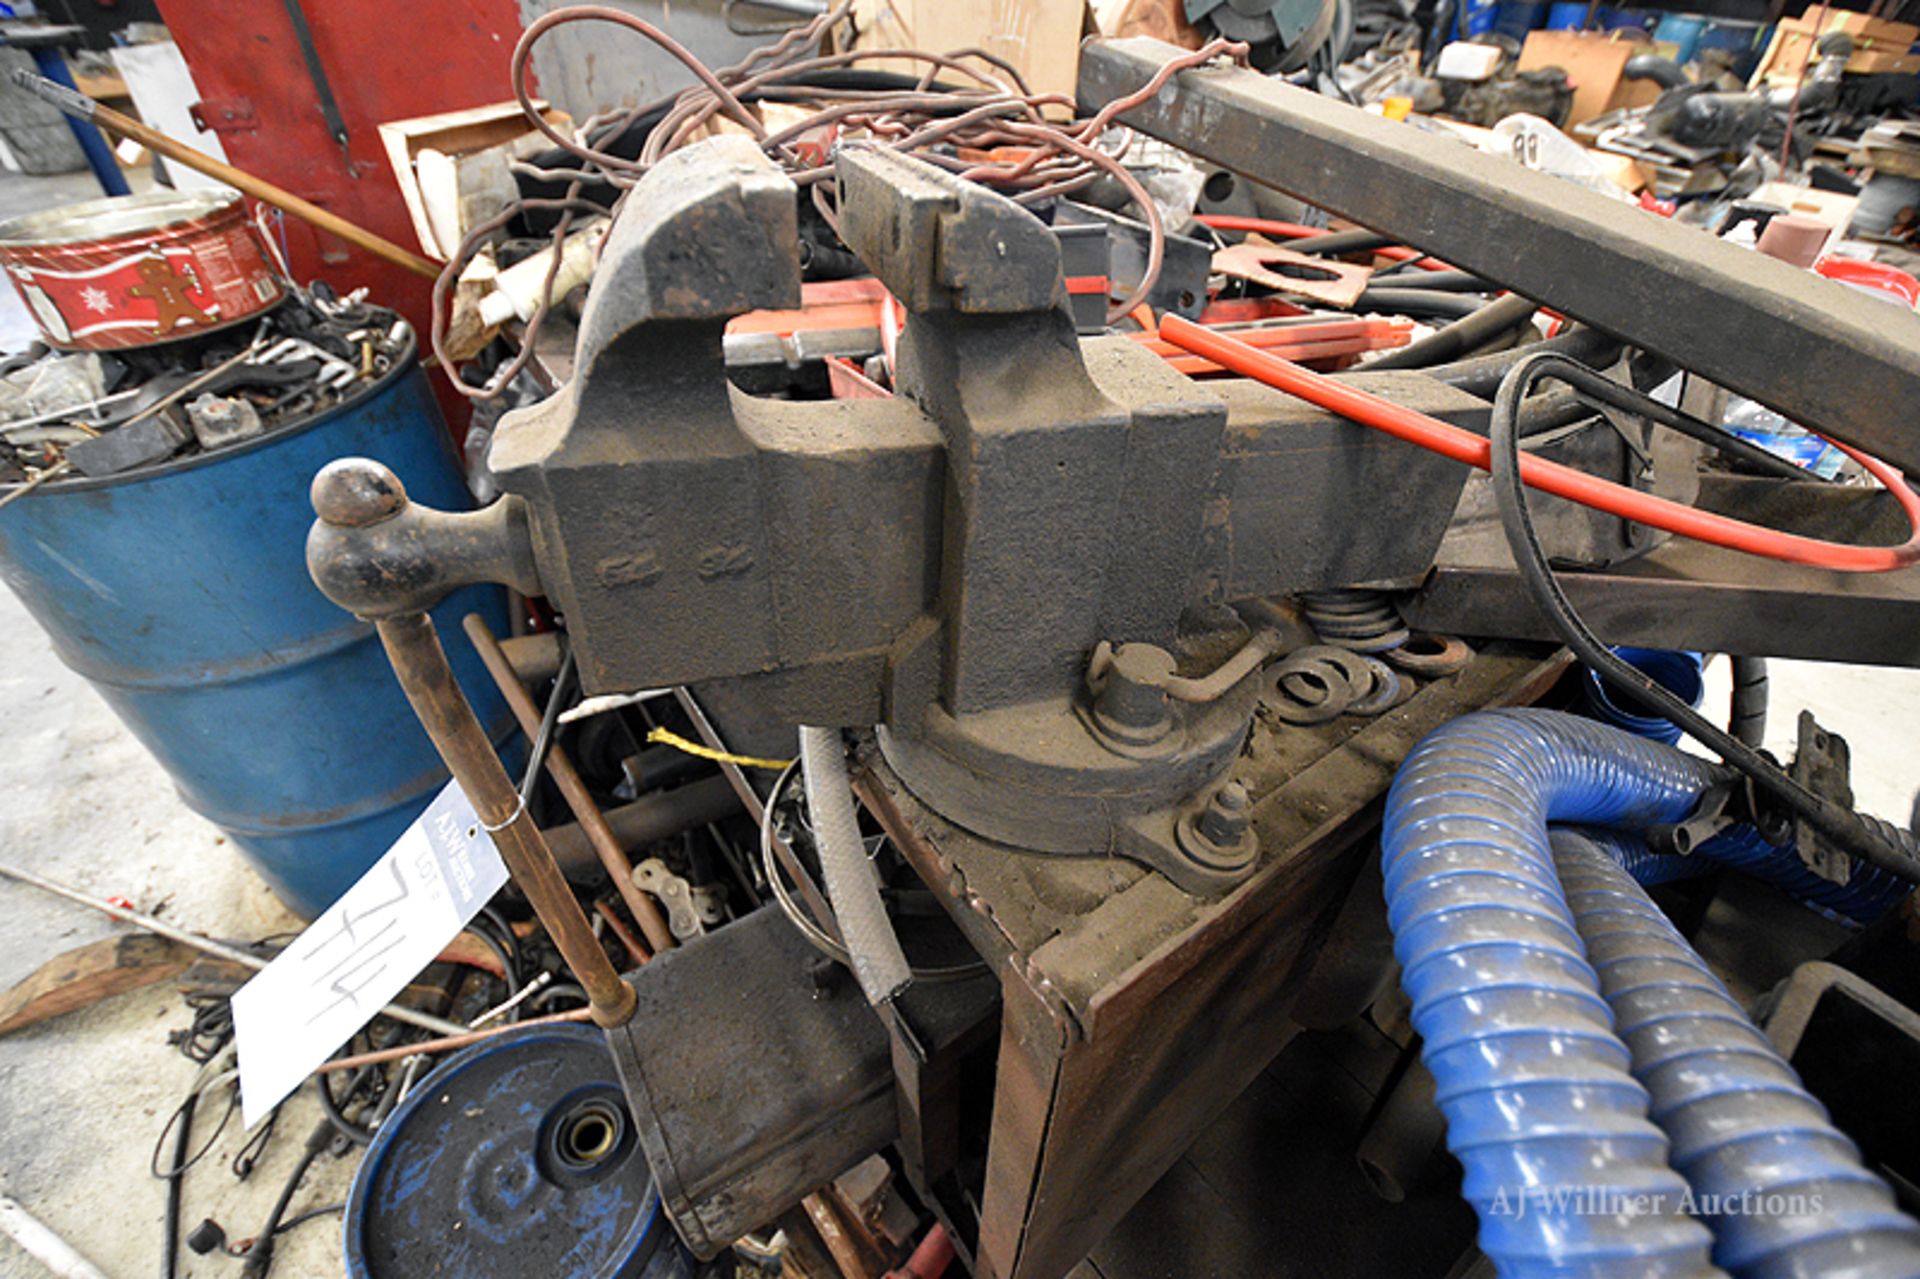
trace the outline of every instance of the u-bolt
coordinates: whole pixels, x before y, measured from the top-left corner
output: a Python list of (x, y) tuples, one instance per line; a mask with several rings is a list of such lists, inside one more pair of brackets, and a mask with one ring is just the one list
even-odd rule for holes
[(594, 1022), (609, 1028), (625, 1024), (633, 1015), (637, 996), (615, 970), (452, 673), (427, 606), (451, 588), (477, 581), (505, 581), (531, 593), (540, 593), (521, 514), (501, 503), (470, 515), (456, 515), (411, 505), (398, 479), (384, 466), (366, 459), (347, 459), (327, 465), (314, 479), (311, 496), (318, 518), (308, 539), (308, 562), (316, 583), (336, 603), (373, 622), (404, 693), (444, 762), (493, 838), (505, 864), (588, 998)]

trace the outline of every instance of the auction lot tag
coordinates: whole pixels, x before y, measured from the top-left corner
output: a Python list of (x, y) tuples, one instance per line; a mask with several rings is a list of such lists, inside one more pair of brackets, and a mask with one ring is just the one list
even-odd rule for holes
[(465, 794), (452, 781), (369, 871), (279, 955), (232, 996), (244, 1119), (248, 1129), (258, 1123), (425, 968), (509, 879), (508, 871)]

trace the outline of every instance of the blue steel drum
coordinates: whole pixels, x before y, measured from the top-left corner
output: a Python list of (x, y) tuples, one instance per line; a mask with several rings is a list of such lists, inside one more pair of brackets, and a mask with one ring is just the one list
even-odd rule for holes
[(701, 1269), (665, 1217), (603, 1034), (590, 1026), (552, 1024), (522, 1028), (464, 1050), (430, 1073), (381, 1124), (355, 1175), (344, 1212), (343, 1251), (348, 1279), (408, 1279), (429, 1274), (471, 1279), (690, 1279)]
[[(351, 402), (239, 445), (116, 477), (70, 480), (41, 487), (0, 510), (0, 575), (47, 632), (61, 661), (89, 680), (171, 775), (185, 803), (224, 830), (287, 905), (311, 918), (360, 877), (446, 783), (448, 774), (404, 697), (373, 629), (326, 600), (310, 580), (304, 558), (311, 478), (327, 461), (354, 455), (378, 459), (400, 476), (414, 498), (431, 506), (464, 510), (473, 506), (427, 383), (409, 348), (391, 372)], [(477, 611), (504, 630), (505, 591), (485, 586), (455, 593), (435, 612), (455, 673), (496, 742), (512, 730), (503, 700), (458, 628), (462, 615)]]

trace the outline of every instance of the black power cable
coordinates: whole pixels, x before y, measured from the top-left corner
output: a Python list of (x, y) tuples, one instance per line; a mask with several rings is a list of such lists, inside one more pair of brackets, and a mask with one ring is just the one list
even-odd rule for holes
[(327, 1073), (317, 1073), (314, 1078), (322, 1109), (331, 1128), (354, 1145), (365, 1146), (370, 1144), (374, 1135), (373, 1130), (357, 1123), (347, 1117), (343, 1109), (367, 1081), (369, 1076), (378, 1067), (366, 1066), (356, 1072), (342, 1098), (336, 1099), (329, 1086)]
[[(1490, 470), (1503, 529), (1519, 573), (1535, 603), (1570, 650), (1612, 686), (1665, 716), (1844, 850), (1875, 867), (1920, 882), (1920, 856), (1870, 826), (1860, 815), (1799, 785), (1766, 756), (1720, 729), (1659, 683), (1619, 658), (1577, 615), (1554, 574), (1531, 517), (1520, 469), (1519, 407), (1535, 381), (1544, 376), (1584, 382), (1578, 373), (1566, 378), (1565, 359), (1547, 352), (1522, 361), (1502, 380), (1490, 419)], [(1664, 425), (1672, 410), (1648, 400), (1662, 412), (1643, 414)], [(1581, 374), (1599, 378), (1596, 372), (1574, 364)], [(1615, 383), (1614, 390), (1632, 395)]]
[(242, 1279), (264, 1279), (272, 1264), (276, 1238), (283, 1230), (283, 1222), (292, 1199), (315, 1161), (331, 1142), (336, 1130), (330, 1119), (322, 1122), (314, 1129), (295, 1167), (282, 1189), (265, 1225), (248, 1250), (241, 1271)]

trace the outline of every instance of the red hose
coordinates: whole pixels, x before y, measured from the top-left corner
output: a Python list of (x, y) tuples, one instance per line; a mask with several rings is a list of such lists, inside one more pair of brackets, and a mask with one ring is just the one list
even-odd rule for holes
[(903, 1267), (889, 1273), (886, 1279), (942, 1279), (955, 1255), (955, 1250), (943, 1226), (936, 1223), (928, 1232)]
[[(1920, 560), (1920, 500), (1897, 469), (1836, 441), (1831, 442), (1861, 465), (1892, 494), (1909, 520), (1911, 535), (1906, 542), (1894, 547), (1863, 547), (1803, 537), (1707, 512), (1617, 484), (1524, 452), (1520, 459), (1521, 476), (1529, 487), (1656, 528), (1718, 546), (1771, 559), (1847, 572), (1881, 572), (1907, 567)], [(1483, 470), (1490, 470), (1490, 443), (1486, 438), (1280, 359), (1232, 337), (1169, 314), (1162, 319), (1158, 337), (1231, 370), (1374, 429)]]

